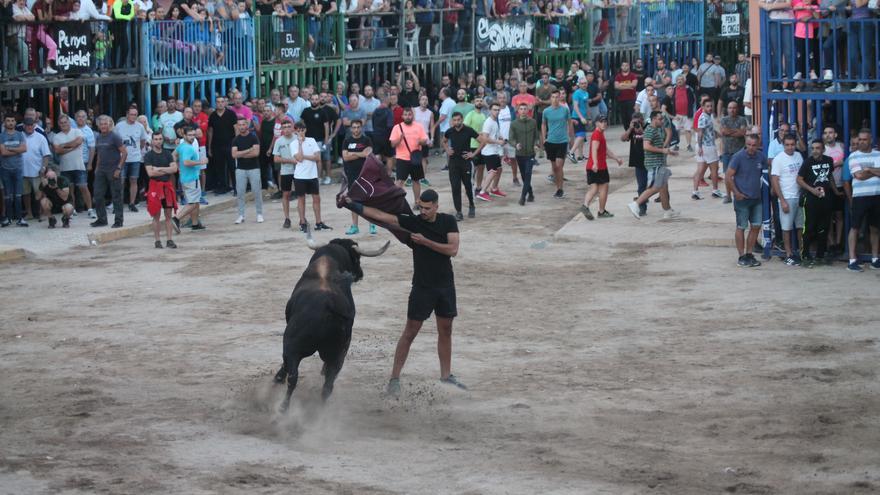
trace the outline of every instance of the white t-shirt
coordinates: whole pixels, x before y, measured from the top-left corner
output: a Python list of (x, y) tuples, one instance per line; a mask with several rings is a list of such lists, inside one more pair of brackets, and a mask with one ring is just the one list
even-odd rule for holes
[[(276, 139), (273, 149), (273, 156), (278, 156), (282, 158), (293, 158), (294, 153), (293, 148), (293, 143), (298, 140), (296, 136), (292, 136), (288, 138), (282, 135)], [(293, 175), (294, 171), (295, 165), (290, 163), (281, 163), (280, 175)]]
[[(84, 144), (80, 144), (77, 148), (67, 153), (58, 155), (59, 164), (61, 172), (85, 170), (82, 148)], [(60, 146), (73, 141), (77, 138), (83, 138), (83, 134), (80, 130), (71, 128), (68, 133), (59, 132), (54, 135), (53, 145)]]
[(39, 177), (40, 171), (42, 167), (42, 161), (43, 157), (51, 156), (47, 138), (35, 131), (30, 135), (25, 134), (27, 149), (22, 155), (23, 165), (23, 176), (31, 178), (35, 177)]
[(513, 117), (512, 113), (509, 106), (506, 106), (500, 109), (498, 120), (499, 128), (499, 132), (502, 139), (509, 139), (509, 133), (511, 124)]
[(855, 173), (863, 170), (880, 168), (880, 152), (873, 150), (867, 153), (856, 151), (851, 153), (848, 158), (848, 164), (850, 172), (853, 176), (852, 181), (852, 191), (853, 197), (875, 196), (880, 195), (880, 177), (873, 176), (866, 180), (862, 180), (855, 178)]
[[(295, 165), (294, 179), (318, 179), (318, 169), (316, 161), (305, 159)], [(291, 149), (294, 154), (298, 153), (301, 145), (303, 156), (313, 155), (321, 152), (320, 147), (314, 139), (307, 137), (301, 144), (298, 140), (291, 143)]]
[(781, 191), (785, 199), (799, 198), (800, 193), (800, 188), (797, 182), (798, 173), (803, 163), (803, 157), (800, 152), (796, 151), (790, 156), (783, 152), (776, 156), (773, 160), (771, 170), (771, 175), (779, 177)]
[(430, 124), (432, 113), (431, 109), (427, 109), (422, 110), (420, 106), (413, 108), (414, 116), (414, 120), (420, 124), (421, 124), (425, 131), (426, 135), (430, 136), (431, 131)]
[(159, 116), (159, 121), (162, 127), (162, 134), (166, 142), (165, 147), (169, 149), (173, 148), (177, 137), (174, 127), (175, 124), (183, 120), (182, 112), (176, 111), (172, 113), (164, 113)]
[(440, 132), (445, 134), (445, 132), (449, 129), (451, 125), (451, 121), (453, 110), (456, 104), (453, 98), (446, 98), (443, 102), (440, 107), (439, 112), (440, 117), (445, 116), (445, 120), (439, 123), (439, 128)]
[(124, 120), (117, 124), (114, 130), (122, 139), (127, 151), (126, 163), (142, 162), (141, 140), (146, 141), (151, 139), (143, 125), (137, 121), (133, 124), (129, 124), (127, 120)]
[[(500, 140), (500, 128), (498, 123), (490, 117), (485, 120), (482, 129), (482, 133), (487, 134), (490, 140)], [(486, 144), (481, 151), (482, 156), (500, 155), (502, 151), (501, 146), (497, 144)]]

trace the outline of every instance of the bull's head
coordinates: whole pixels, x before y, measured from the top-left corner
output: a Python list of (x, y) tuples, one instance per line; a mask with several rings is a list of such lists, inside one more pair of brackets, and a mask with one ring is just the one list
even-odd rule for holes
[(327, 248), (335, 246), (341, 247), (348, 255), (348, 260), (337, 260), (341, 265), (342, 269), (351, 273), (355, 282), (363, 278), (363, 273), (360, 264), (360, 256), (373, 257), (382, 255), (390, 246), (390, 241), (386, 241), (382, 246), (372, 250), (361, 248), (358, 243), (350, 239), (333, 239), (327, 244), (320, 245), (311, 238), (307, 238), (308, 247), (316, 252), (312, 259), (320, 255)]

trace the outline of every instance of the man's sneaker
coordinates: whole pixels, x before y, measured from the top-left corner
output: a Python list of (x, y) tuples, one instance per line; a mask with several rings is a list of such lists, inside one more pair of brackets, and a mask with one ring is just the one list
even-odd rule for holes
[(796, 72), (793, 77), (793, 80), (798, 81), (802, 79), (802, 73), (800, 72)]
[(749, 258), (745, 255), (741, 255), (738, 259), (737, 264), (740, 267), (749, 267), (751, 266)]
[(345, 235), (349, 235), (350, 236), (359, 234), (359, 230), (358, 226), (352, 225), (351, 225), (349, 229), (345, 232)]
[(405, 182), (405, 186), (407, 187), (411, 187), (412, 185), (412, 180), (411, 178), (407, 178)]
[(209, 205), (209, 202), (203, 194), (200, 198), (199, 203), (201, 205)]
[(640, 217), (639, 215), (640, 211), (638, 203), (634, 202), (630, 202), (627, 206), (632, 215), (637, 219), (641, 218)]
[(496, 189), (489, 192), (490, 196), (501, 197), (505, 197), (508, 195), (499, 189), (497, 187)]
[(565, 194), (563, 190), (561, 189), (559, 189), (555, 192), (553, 197), (557, 199), (563, 199), (565, 198)]
[(474, 206), (470, 206), (468, 210), (468, 218), (475, 218), (475, 208)]
[(322, 183), (324, 185), (328, 185), (332, 184), (332, 180), (329, 176), (325, 176), (325, 177)]
[(238, 216), (234, 223), (235, 224), (241, 224), (245, 222), (245, 217), (243, 216)]
[(16, 223), (17, 226), (22, 227), (29, 227), (29, 225), (27, 221), (23, 218), (20, 218)]
[(798, 266), (801, 264), (797, 259), (792, 256), (788, 256), (782, 261), (788, 266)]
[(703, 199), (701, 194), (698, 192), (693, 192), (691, 196), (691, 199), (694, 200), (701, 200)]
[(430, 187), (430, 183), (427, 178), (423, 178), (418, 182), (424, 187)]
[(283, 194), (283, 192), (279, 190), (278, 190), (270, 196), (270, 199), (274, 200), (278, 200), (282, 198)]
[(692, 145), (688, 145), (686, 149), (687, 149), (688, 152), (693, 152), (693, 148)]
[(53, 216), (50, 216), (48, 220), (48, 228), (53, 229), (55, 228), (57, 223), (57, 219)]
[(166, 245), (166, 247), (173, 249), (176, 249), (177, 247), (176, 243), (172, 240), (167, 240)]
[(91, 219), (97, 219), (97, 216), (95, 211), (93, 208), (87, 210), (88, 217)]
[(867, 87), (864, 84), (860, 83), (854, 87), (851, 91), (855, 93), (861, 93), (866, 92), (868, 91)]
[(679, 151), (679, 145), (675, 145), (674, 147), (673, 145), (673, 151)]
[(107, 221), (97, 220), (89, 224), (92, 227), (101, 227), (109, 225)]
[(57, 70), (56, 70), (51, 67), (48, 66), (44, 68), (44, 74), (53, 75), (57, 74)]
[(191, 230), (193, 231), (197, 231), (204, 230), (206, 229), (205, 225), (200, 222), (199, 223), (191, 226)]
[(69, 228), (70, 226), (70, 218), (68, 217), (63, 217), (62, 220), (62, 227), (65, 228)]
[(530, 192), (527, 197), (527, 202), (534, 202), (535, 196), (534, 198), (534, 194)]
[(172, 226), (175, 233), (180, 234), (181, 230), (180, 225), (180, 220), (176, 217), (172, 217)]
[(377, 226), (373, 224), (370, 224), (369, 227), (369, 234), (372, 235), (377, 235)]
[(10, 226), (12, 222), (7, 218), (5, 218), (0, 221), (0, 227), (4, 227), (3, 228)]
[(440, 381), (445, 384), (453, 385), (463, 390), (469, 389), (452, 374), (445, 378), (442, 378)]
[(761, 262), (756, 259), (754, 255), (755, 254), (749, 253), (746, 255), (750, 263), (751, 268), (752, 267), (756, 267), (761, 266)]
[(664, 211), (663, 218), (666, 219), (672, 219), (677, 218), (681, 215), (678, 211), (671, 209)]
[(283, 228), (290, 228), (291, 226), (291, 222), (289, 218), (286, 218), (283, 223), (282, 229)]
[(332, 228), (324, 223), (323, 222), (319, 222), (315, 224), (315, 230), (332, 230)]
[(160, 240), (156, 240), (154, 243), (154, 247), (157, 249), (162, 249), (163, 247), (163, 245), (161, 241)]
[(552, 183), (550, 184), (555, 183), (555, 177), (552, 175), (547, 175), (546, 178), (547, 182)]
[(870, 266), (871, 269), (876, 269), (880, 270), (880, 259), (879, 259), (872, 261), (869, 266)]
[(865, 271), (863, 269), (857, 261), (853, 262), (849, 262), (847, 266), (847, 270), (854, 272), (861, 272)]
[(262, 214), (258, 214), (256, 218), (256, 222), (258, 223), (262, 223), (264, 222), (264, 218)]
[(584, 216), (587, 220), (594, 220), (594, 217), (592, 213), (589, 208), (585, 205), (581, 205), (580, 210), (580, 211)]
[(300, 231), (303, 233), (307, 233), (309, 229), (308, 223), (301, 223), (300, 226)]
[(802, 260), (802, 266), (806, 268), (813, 268), (816, 264), (816, 262), (814, 258), (810, 257), (804, 257)]
[(516, 186), (520, 186), (522, 185), (519, 179), (520, 178), (514, 178), (513, 181), (513, 185)]
[(457, 221), (463, 221), (464, 219), (464, 214), (463, 216), (462, 212), (458, 211), (457, 213), (456, 211), (455, 217)]
[(478, 194), (477, 193), (476, 198), (481, 200), (484, 201), (489, 202), (493, 201), (489, 194), (486, 193), (486, 192), (482, 192)]
[(389, 380), (386, 389), (386, 395), (391, 398), (397, 399), (400, 397), (401, 389), (400, 382), (398, 378), (393, 378)]
[(111, 227), (112, 228), (122, 228), (123, 226), (123, 222), (119, 221), (115, 221)]
[(732, 199), (730, 195), (725, 195), (723, 200), (722, 201), (723, 204), (728, 204), (732, 203)]
[(711, 196), (717, 198), (723, 198), (724, 196), (724, 195), (721, 191), (716, 189), (712, 191)]
[(600, 212), (596, 215), (598, 219), (599, 218), (613, 218), (614, 216), (614, 214), (610, 213), (610, 212), (606, 210), (601, 212)]
[(138, 212), (138, 209), (135, 204), (130, 204), (128, 205), (130, 213), (131, 212), (136, 213)]
[(828, 81), (832, 81), (833, 79), (833, 74), (832, 70), (827, 69), (823, 71), (823, 80)]
[(567, 152), (567, 156), (572, 163), (577, 163), (577, 159), (573, 152), (569, 152), (568, 154)]

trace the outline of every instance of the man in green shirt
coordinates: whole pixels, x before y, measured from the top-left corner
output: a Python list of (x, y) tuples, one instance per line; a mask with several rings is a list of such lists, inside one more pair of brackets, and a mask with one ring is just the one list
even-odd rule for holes
[(529, 203), (535, 200), (531, 184), (532, 168), (535, 162), (535, 149), (539, 147), (537, 122), (529, 116), (529, 106), (522, 102), (517, 109), (517, 119), (511, 123), (508, 139), (510, 146), (514, 147), (516, 160), (523, 182), (519, 203), (522, 207), (528, 199)]
[[(469, 104), (472, 110), (465, 114), (464, 125), (471, 128), (479, 135), (482, 131), (483, 125), (488, 117), (488, 113), (484, 111), (484, 102), (483, 98), (478, 96), (474, 98), (473, 105)], [(471, 139), (470, 147), (471, 151), (474, 155), (472, 161), (476, 172), (475, 181), (474, 183), (477, 187), (474, 194), (479, 194), (485, 167), (485, 163), (480, 152), (483, 145), (476, 139)], [(455, 113), (459, 107), (457, 104), (453, 111)], [(459, 90), (459, 95), (463, 90)]]
[(663, 219), (669, 219), (677, 217), (679, 213), (671, 208), (669, 199), (668, 180), (671, 175), (671, 171), (667, 166), (666, 158), (668, 155), (675, 156), (677, 152), (668, 147), (666, 130), (664, 126), (664, 116), (662, 112), (656, 110), (651, 113), (650, 125), (645, 129), (643, 137), (644, 155), (644, 164), (648, 174), (647, 189), (634, 201), (628, 205), (630, 211), (639, 220), (640, 205), (644, 204), (655, 194), (660, 193), (661, 205), (664, 211)]

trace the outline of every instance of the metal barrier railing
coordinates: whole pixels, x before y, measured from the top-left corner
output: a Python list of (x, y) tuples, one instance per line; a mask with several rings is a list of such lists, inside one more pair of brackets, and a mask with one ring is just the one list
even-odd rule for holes
[(155, 21), (146, 23), (143, 31), (145, 59), (145, 74), (152, 79), (199, 77), (210, 77), (214, 75), (232, 75), (239, 73), (253, 72), (254, 62), (255, 31), (252, 18), (234, 20), (213, 20), (192, 22), (186, 21)]
[(399, 50), (399, 42), (401, 38), (401, 17), (399, 13), (387, 11), (363, 12), (346, 12), (345, 34), (346, 50), (350, 46), (353, 52)]
[(704, 5), (703, 0), (661, 0), (647, 1), (643, 0), (639, 3), (640, 9), (640, 28), (642, 41), (649, 40), (667, 40), (672, 41), (687, 37), (703, 37)]
[(598, 8), (592, 8), (590, 14), (594, 38), (594, 46), (609, 46), (639, 44), (640, 17), (638, 4), (633, 1), (615, 6)]
[(880, 82), (877, 59), (880, 42), (880, 18), (869, 18), (857, 19), (847, 18), (843, 12), (817, 11), (822, 18), (810, 17), (804, 20), (786, 19), (771, 19), (765, 11), (761, 16), (761, 32), (768, 35), (762, 38), (766, 51), (766, 82), (772, 85), (801, 80), (812, 80), (830, 84), (874, 85)]
[(0, 23), (0, 55), (2, 59), (0, 80), (16, 79), (26, 81), (48, 76), (57, 77), (93, 77), (140, 73), (140, 43), (141, 21), (96, 21), (19, 22), (3, 19)]

